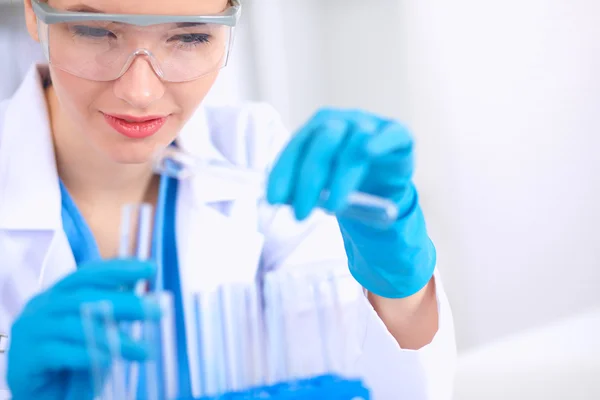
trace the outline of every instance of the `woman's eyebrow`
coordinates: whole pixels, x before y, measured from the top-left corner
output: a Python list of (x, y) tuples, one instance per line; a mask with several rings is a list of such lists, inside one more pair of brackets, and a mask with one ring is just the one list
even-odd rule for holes
[(183, 23), (178, 23), (176, 24), (177, 28), (182, 28), (193, 27), (197, 26), (206, 25), (205, 23), (187, 22), (181, 22)]

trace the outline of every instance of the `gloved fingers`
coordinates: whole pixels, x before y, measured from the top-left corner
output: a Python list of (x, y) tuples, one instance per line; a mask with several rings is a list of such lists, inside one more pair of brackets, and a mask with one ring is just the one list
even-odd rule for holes
[(298, 172), (297, 160), (301, 158), (316, 128), (329, 113), (328, 111), (320, 111), (312, 118), (292, 137), (278, 157), (274, 165), (269, 174), (266, 191), (267, 195), (267, 201), (272, 204), (288, 204), (291, 200), (293, 194), (295, 182), (295, 177)]
[[(104, 382), (106, 373), (104, 371), (98, 372), (102, 375), (100, 377), (96, 377), (91, 373), (87, 371), (78, 371), (70, 374), (69, 381), (67, 385), (67, 393), (64, 400), (93, 400), (102, 393), (102, 382)], [(96, 387), (97, 385), (101, 387)]]
[(51, 291), (45, 291), (33, 297), (25, 306), (21, 314), (21, 318), (24, 318), (28, 316), (37, 316), (40, 311), (44, 309), (47, 305), (51, 303)]
[(78, 270), (57, 283), (52, 290), (69, 292), (84, 287), (107, 288), (120, 288), (126, 286), (132, 286), (140, 280), (148, 280), (154, 277), (156, 270), (156, 266), (151, 262), (146, 262), (135, 260), (126, 260), (116, 259), (114, 260), (90, 263), (81, 266)]
[(411, 185), (414, 169), (414, 162), (413, 141), (408, 131), (401, 124), (391, 121), (385, 121), (376, 135), (373, 135), (366, 144), (366, 152), (371, 156), (371, 167), (372, 175), (377, 179), (371, 179), (363, 183), (363, 189), (364, 191), (397, 200), (398, 195), (402, 195), (405, 189)]
[(343, 112), (344, 118), (352, 124), (354, 132), (365, 134), (372, 136), (378, 133), (382, 126), (386, 121), (379, 117), (361, 110), (348, 110)]
[(162, 314), (160, 306), (156, 301), (138, 296), (132, 293), (122, 292), (115, 292), (96, 290), (80, 290), (69, 294), (61, 294), (54, 296), (47, 304), (45, 311), (47, 315), (63, 315), (68, 314), (75, 315), (79, 315), (84, 309), (93, 310), (101, 315), (109, 314), (115, 321), (156, 320), (160, 319)]
[(96, 351), (103, 354), (108, 354), (114, 357), (119, 357), (128, 361), (141, 362), (147, 360), (149, 356), (149, 348), (147, 344), (134, 341), (131, 336), (123, 332), (102, 332), (94, 338), (96, 339)]
[(111, 361), (110, 353), (87, 348), (77, 344), (65, 341), (55, 341), (43, 341), (33, 348), (31, 353), (27, 357), (34, 357), (34, 361), (36, 368), (40, 371), (81, 370), (89, 370), (92, 366), (105, 369), (110, 367)]
[[(413, 139), (407, 129), (401, 124), (358, 110), (339, 110), (325, 109), (320, 111), (304, 126), (283, 151), (270, 174), (267, 189), (267, 200), (273, 204), (289, 204), (293, 206), (297, 219), (303, 220), (315, 207), (320, 205), (329, 211), (336, 212), (344, 207), (351, 192), (358, 189), (365, 192), (387, 197), (388, 195), (395, 198), (411, 181), (413, 170)], [(321, 192), (329, 187), (329, 197), (325, 204), (320, 204)], [(346, 134), (339, 134), (343, 130), (336, 127), (337, 124), (346, 124)], [(364, 179), (368, 173), (370, 178)]]
[(363, 181), (361, 185), (361, 191), (377, 195), (383, 197), (393, 199), (401, 192), (412, 184), (413, 170), (413, 158), (412, 154), (405, 157), (399, 157), (393, 154), (390, 154), (377, 159), (371, 162), (369, 168), (369, 174), (370, 178)]
[(328, 186), (332, 172), (335, 168), (335, 159), (339, 150), (350, 135), (347, 121), (334, 118), (325, 121), (316, 128), (304, 152), (296, 161), (298, 171), (291, 201), (297, 220), (304, 220), (318, 204), (323, 190)]
[(330, 108), (323, 108), (318, 111), (291, 139), (279, 155), (269, 175), (267, 186), (267, 201), (272, 204), (291, 204), (296, 182), (296, 177), (299, 172), (297, 160), (302, 159), (307, 147), (311, 141), (315, 131), (323, 122), (333, 119), (343, 119), (343, 111)]
[(340, 211), (347, 203), (349, 195), (358, 189), (365, 176), (368, 171), (368, 158), (365, 157), (364, 146), (371, 134), (355, 124), (352, 124), (349, 138), (338, 152), (336, 160), (336, 166), (332, 173), (329, 186), (329, 196), (324, 205), (325, 209), (334, 213)]
[(348, 138), (337, 152), (335, 162), (335, 167), (332, 171), (329, 183), (329, 196), (323, 207), (331, 212), (338, 212), (347, 204), (348, 198), (351, 193), (358, 190), (368, 171), (370, 156), (365, 149), (366, 144), (370, 141), (373, 136), (377, 135), (382, 125), (386, 122), (378, 117), (360, 110), (349, 110), (341, 113), (348, 124)]
[(406, 153), (412, 152), (413, 144), (413, 139), (406, 127), (395, 121), (383, 121), (376, 134), (371, 137), (367, 143), (366, 148), (367, 153), (372, 157), (380, 157), (387, 154), (399, 152)]
[[(141, 337), (132, 338), (130, 334), (113, 326), (109, 327), (104, 325), (95, 327), (94, 332), (86, 332), (85, 342), (86, 346), (95, 346), (97, 351), (110, 354), (113, 356), (118, 356), (126, 360), (140, 362), (145, 361), (149, 355), (149, 349), (148, 344), (141, 341)], [(89, 339), (93, 333), (93, 339)]]
[(114, 326), (108, 326), (103, 320), (93, 317), (87, 320), (74, 316), (70, 316), (59, 320), (40, 320), (38, 326), (44, 327), (43, 329), (31, 330), (29, 338), (35, 343), (41, 343), (48, 340), (66, 342), (86, 348), (91, 347), (103, 353), (118, 354), (125, 359), (133, 361), (142, 361), (146, 359), (148, 355), (148, 349), (146, 344), (134, 341), (131, 336)]

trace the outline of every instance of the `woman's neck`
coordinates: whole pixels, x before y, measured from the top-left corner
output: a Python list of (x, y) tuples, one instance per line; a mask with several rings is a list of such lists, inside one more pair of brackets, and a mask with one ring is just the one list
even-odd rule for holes
[(64, 117), (52, 85), (46, 89), (46, 96), (59, 176), (79, 206), (83, 204), (119, 207), (126, 203), (136, 203), (144, 201), (154, 202), (154, 194), (157, 181), (152, 171), (150, 164), (120, 164), (104, 155), (88, 143), (83, 135), (79, 134), (71, 121)]
[(93, 147), (77, 130), (73, 123), (63, 115), (52, 86), (46, 90), (46, 95), (59, 175), (93, 234), (100, 253), (103, 258), (112, 258), (118, 256), (120, 241), (121, 210), (125, 204), (146, 202), (155, 205), (158, 194), (159, 178), (152, 173), (150, 165), (120, 164), (112, 160)]

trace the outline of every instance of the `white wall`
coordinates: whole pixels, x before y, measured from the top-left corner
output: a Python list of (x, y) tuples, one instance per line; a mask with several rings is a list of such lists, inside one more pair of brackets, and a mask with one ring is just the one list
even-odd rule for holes
[[(288, 63), (288, 104), (293, 104), (288, 120), (295, 127), (319, 105), (361, 106), (403, 119), (411, 126), (418, 140), (419, 165), (417, 176), (431, 231), (439, 249), (440, 264), (454, 308), (460, 348), (469, 348), (600, 304), (600, 248), (595, 228), (600, 225), (599, 135), (600, 97), (600, 3), (596, 0), (511, 0), (499, 2), (473, 0), (443, 1), (341, 0), (280, 2), (281, 13), (286, 19), (284, 34), (287, 49), (266, 49), (263, 54), (274, 59), (285, 57)], [(274, 7), (273, 0), (254, 0), (251, 7)], [(269, 25), (269, 21), (258, 18), (252, 22)]]
[[(540, 0), (489, 2), (462, 0), (450, 3), (441, 1), (405, 2), (402, 12), (403, 22), (412, 33), (412, 46), (406, 57), (417, 59), (409, 73), (411, 82), (437, 81), (441, 84), (411, 108), (411, 118), (417, 127), (423, 125), (425, 152), (435, 147), (435, 136), (447, 145), (449, 174), (443, 175), (448, 182), (437, 189), (424, 181), (435, 216), (443, 215), (442, 220), (431, 219), (433, 225), (445, 225), (438, 235), (438, 246), (448, 262), (443, 265), (455, 308), (460, 343), (463, 347), (475, 345), (600, 304), (600, 248), (596, 231), (600, 223), (600, 181), (597, 174), (600, 164), (597, 150), (600, 144), (600, 75), (597, 70), (600, 65), (600, 3), (595, 0), (544, 1)], [(444, 164), (429, 160), (422, 168), (443, 173)], [(432, 115), (427, 109), (433, 103), (443, 113)], [(427, 62), (435, 66), (423, 71), (418, 65)], [(419, 84), (413, 84), (411, 94), (419, 90)], [(437, 127), (430, 126), (430, 119), (437, 119)]]

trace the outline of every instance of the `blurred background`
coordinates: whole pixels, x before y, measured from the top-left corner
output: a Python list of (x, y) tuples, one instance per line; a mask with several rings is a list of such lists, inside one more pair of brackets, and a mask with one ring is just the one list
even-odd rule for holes
[[(359, 107), (402, 120), (412, 129), (417, 141), (418, 168), (416, 178), (431, 234), (439, 250), (439, 265), (454, 312), (460, 357), (455, 399), (600, 399), (600, 236), (596, 236), (600, 222), (600, 2), (596, 0), (458, 0), (451, 2), (436, 0), (247, 0), (233, 55), (207, 102), (216, 104), (252, 100), (268, 101), (279, 110), (290, 129), (296, 129), (320, 106)], [(20, 2), (0, 1), (0, 99), (14, 92), (32, 60), (41, 60), (40, 50), (25, 33)]]

